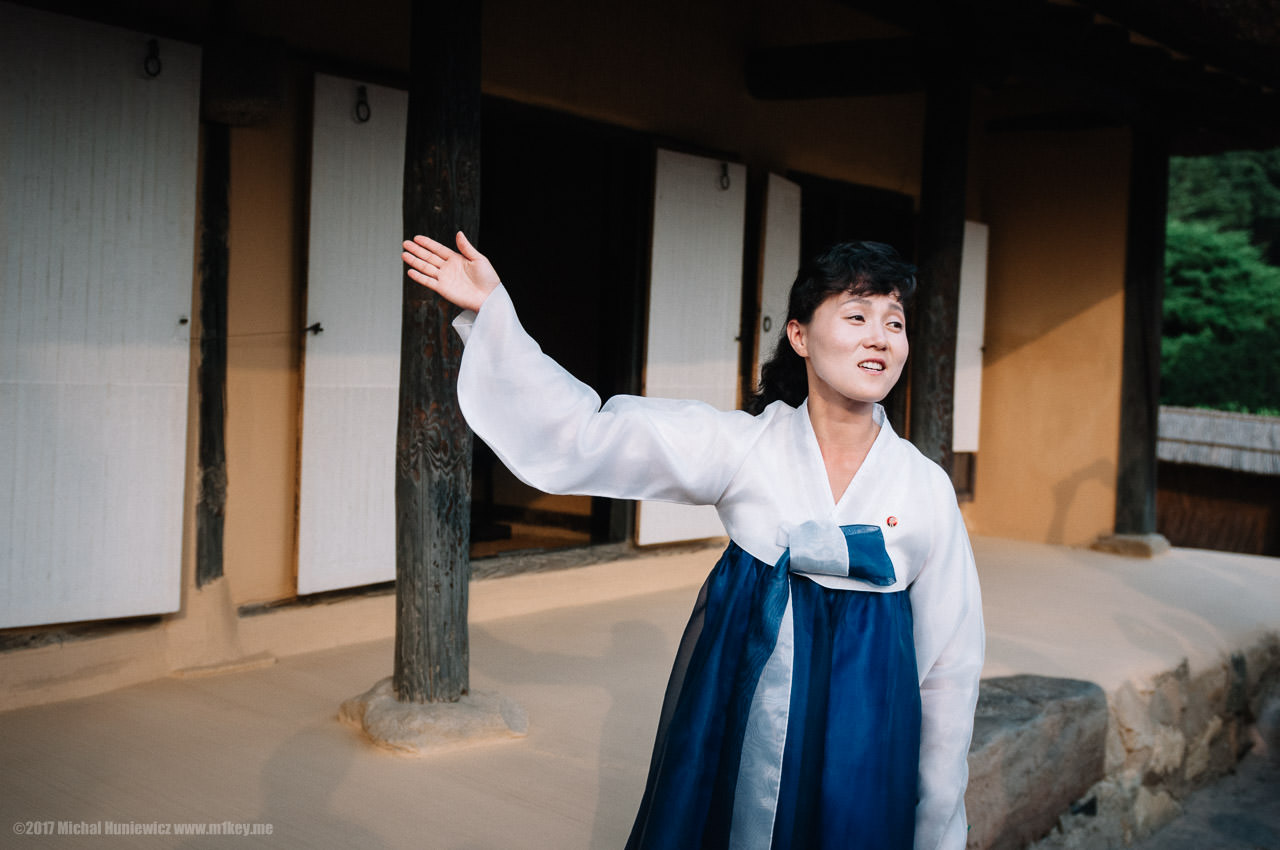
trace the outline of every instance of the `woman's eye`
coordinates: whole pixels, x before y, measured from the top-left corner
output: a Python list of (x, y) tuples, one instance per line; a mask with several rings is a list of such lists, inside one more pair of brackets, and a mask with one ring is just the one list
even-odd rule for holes
[(863, 321), (864, 319), (863, 314), (853, 314), (847, 317), (850, 321)]
[(890, 328), (900, 331), (905, 329), (904, 323), (899, 321), (892, 321), (888, 323)]

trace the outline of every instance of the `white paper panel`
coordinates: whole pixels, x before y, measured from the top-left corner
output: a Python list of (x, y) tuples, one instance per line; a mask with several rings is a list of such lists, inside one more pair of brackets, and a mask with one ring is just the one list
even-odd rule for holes
[(188, 318), (193, 280), (200, 51), (191, 45), (159, 39), (162, 73), (151, 79), (142, 72), (149, 36), (0, 3), (0, 240), (0, 627), (157, 614), (179, 609), (189, 350)]
[[(646, 396), (697, 399), (727, 410), (737, 406), (737, 394), (746, 172), (744, 165), (727, 164), (728, 188), (721, 186), (726, 165), (719, 160), (660, 150), (657, 158), (645, 375)], [(644, 545), (724, 535), (724, 529), (712, 507), (643, 502), (638, 509), (637, 544)]]
[[(402, 200), (407, 98), (406, 92), (323, 75), (316, 77), (306, 323), (321, 323), (324, 332), (306, 337), (298, 551), (298, 592), (303, 594), (392, 580), (395, 576), (394, 471), (400, 349), (402, 278), (399, 247), (402, 237)], [(358, 86), (365, 84), (371, 117), (363, 124), (353, 119)]]
[(983, 343), (985, 322), (985, 303), (987, 268), (988, 225), (966, 221), (957, 314), (957, 333), (953, 439), (953, 450), (957, 452), (977, 452), (979, 439)]
[(768, 178), (765, 203), (765, 219), (762, 261), (761, 325), (758, 329), (756, 356), (756, 379), (759, 380), (759, 368), (772, 354), (786, 322), (789, 292), (800, 264), (801, 186), (771, 173)]

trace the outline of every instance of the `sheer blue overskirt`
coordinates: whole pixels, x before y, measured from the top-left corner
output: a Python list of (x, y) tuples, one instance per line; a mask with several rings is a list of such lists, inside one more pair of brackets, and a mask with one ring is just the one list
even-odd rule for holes
[(826, 588), (781, 566), (765, 565), (732, 542), (702, 587), (678, 651), (664, 701), (646, 788), (627, 848), (729, 848), (734, 799), (747, 720), (760, 673), (774, 649), (786, 605), (791, 603), (794, 640), (791, 690), (780, 788), (773, 820), (772, 848), (865, 848), (869, 850), (911, 850), (913, 839), (920, 738), (920, 703), (908, 592), (884, 593)]

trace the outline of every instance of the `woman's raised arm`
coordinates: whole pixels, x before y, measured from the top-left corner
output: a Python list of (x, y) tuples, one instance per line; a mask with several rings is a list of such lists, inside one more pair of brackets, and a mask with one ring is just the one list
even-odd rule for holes
[(407, 265), (410, 279), (429, 288), (458, 307), (478, 312), (488, 296), (500, 283), (500, 279), (487, 258), (474, 248), (460, 230), (455, 238), (458, 248), (456, 252), (443, 244), (422, 235), (415, 236), (413, 240), (404, 242), (402, 258)]

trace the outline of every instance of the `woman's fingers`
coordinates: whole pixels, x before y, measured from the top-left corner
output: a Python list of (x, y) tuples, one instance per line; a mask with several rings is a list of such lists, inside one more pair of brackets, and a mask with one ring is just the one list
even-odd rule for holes
[(404, 241), (403, 246), (402, 258), (411, 272), (416, 272), (426, 277), (435, 278), (440, 270), (452, 259), (460, 256), (441, 244), (423, 236), (418, 236), (412, 241)]
[(456, 237), (461, 254), (428, 237), (420, 235), (403, 242), (402, 258), (407, 268), (406, 272), (410, 280), (427, 287), (463, 309), (478, 310), (487, 296), (500, 283), (489, 261), (459, 232)]
[(434, 290), (437, 289), (439, 282), (435, 275), (429, 275), (410, 267), (407, 271), (408, 277), (414, 282)]
[(412, 278), (415, 274), (424, 277), (434, 274), (434, 268), (422, 260), (413, 255), (408, 252), (404, 252), (401, 257), (408, 267), (408, 272)]
[(451, 248), (424, 235), (416, 235), (413, 240), (414, 244), (427, 251), (447, 259), (455, 254)]
[(462, 231), (458, 231), (456, 238), (458, 249), (462, 256), (468, 260), (476, 260), (481, 256), (470, 242)]
[(430, 262), (434, 265), (438, 266), (442, 265), (457, 254), (448, 248), (425, 237), (419, 236), (412, 241), (404, 241), (403, 246), (405, 252), (424, 262)]
[(426, 277), (436, 278), (438, 271), (438, 266), (434, 265), (428, 261), (407, 251), (402, 253), (402, 259), (406, 264), (411, 275), (416, 274)]

